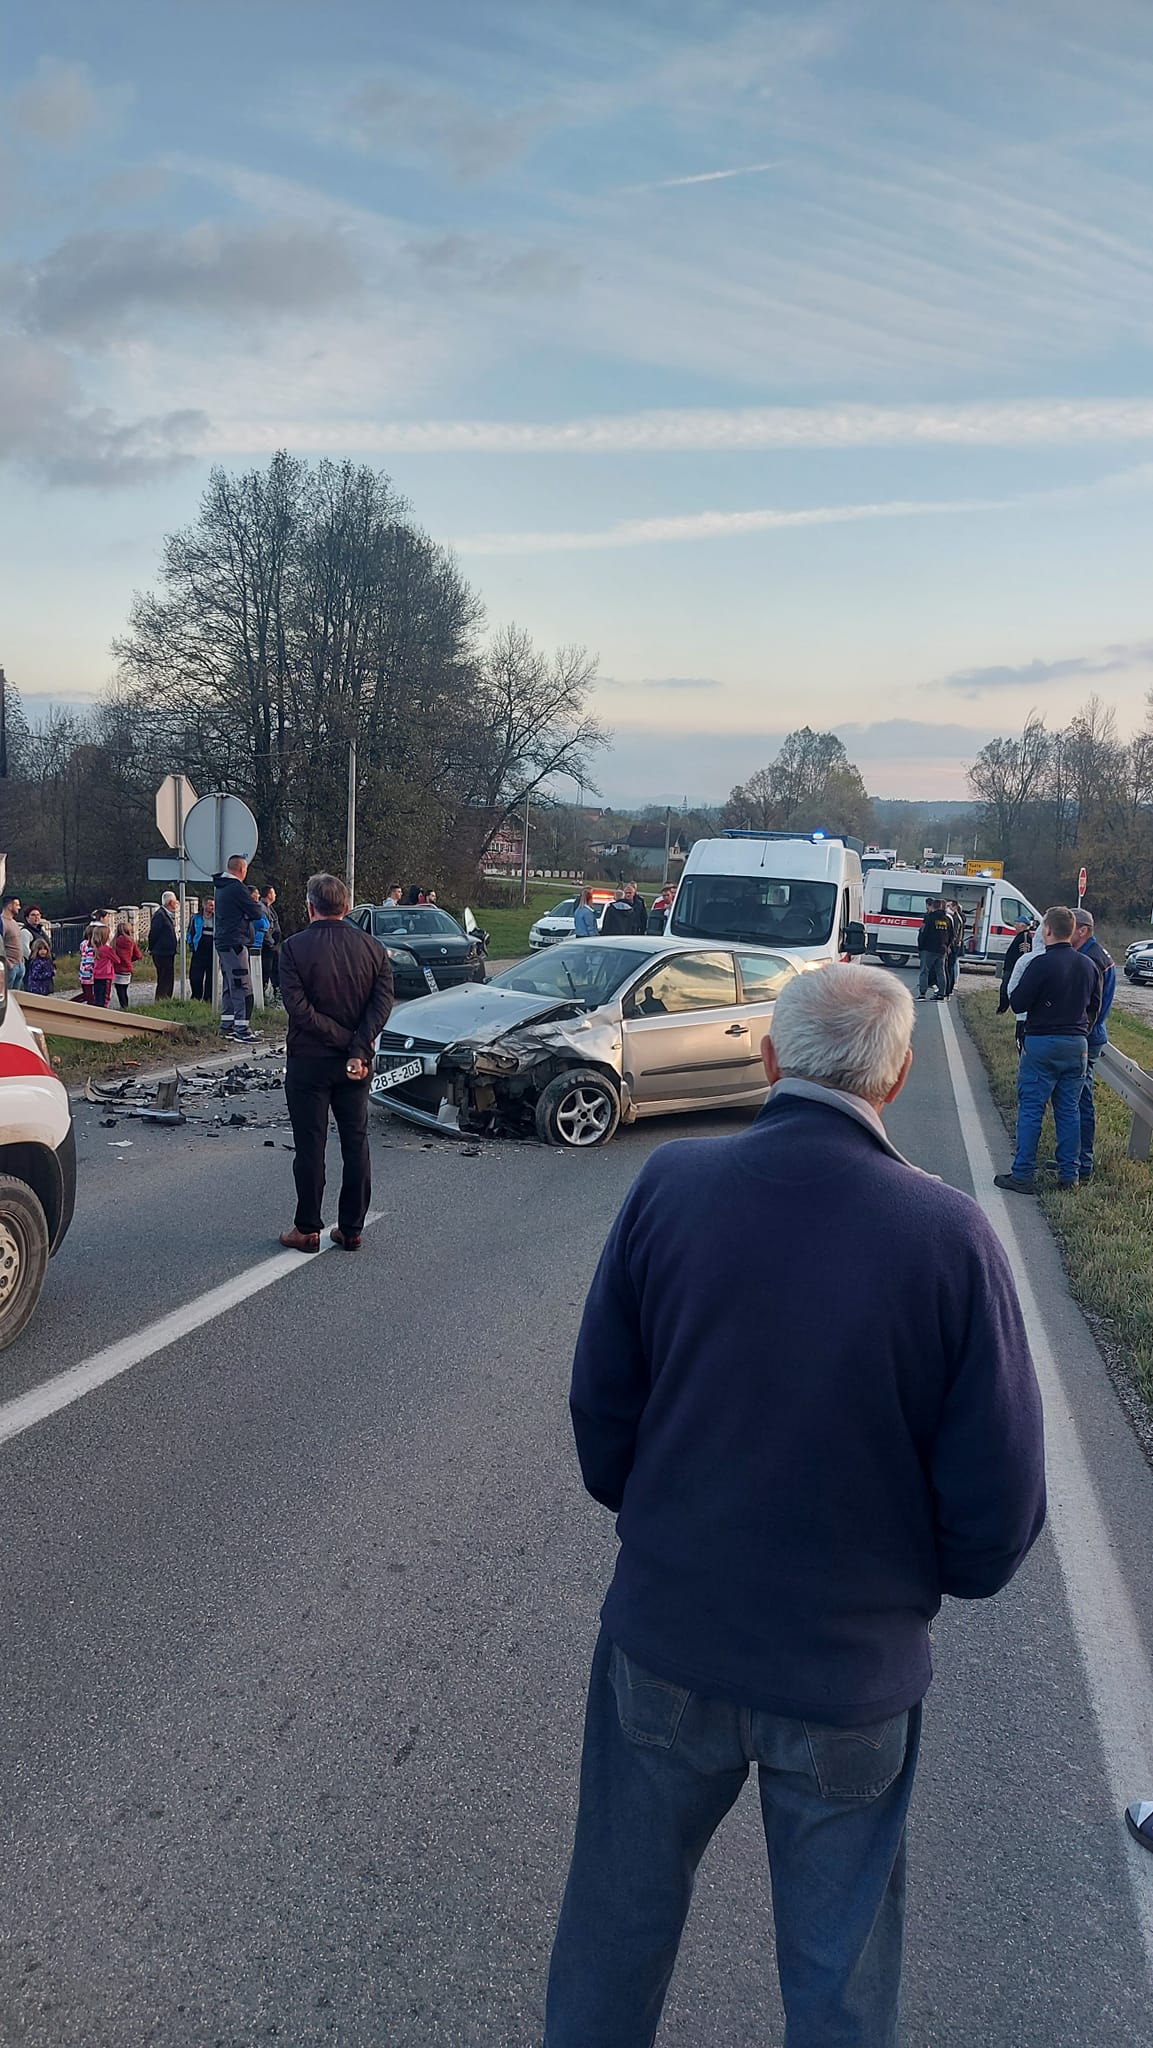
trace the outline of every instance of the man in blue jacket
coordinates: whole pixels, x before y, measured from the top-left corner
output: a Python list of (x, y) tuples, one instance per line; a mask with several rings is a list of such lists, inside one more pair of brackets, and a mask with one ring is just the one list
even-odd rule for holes
[(791, 2048), (890, 2048), (896, 2039), (904, 1905), (904, 1834), (930, 1666), (929, 1627), (943, 1597), (989, 1598), (1013, 1576), (1044, 1522), (1041, 1406), (1011, 1273), (999, 1241), (974, 1201), (910, 1166), (888, 1141), (879, 1112), (901, 1090), (911, 1063), (912, 1000), (899, 981), (858, 967), (830, 965), (786, 985), (762, 1050), (773, 1093), (750, 1129), (737, 1137), (665, 1145), (648, 1158), (613, 1226), (587, 1300), (572, 1374), (571, 1411), (585, 1488), (617, 1517), (619, 1552), (591, 1672), (575, 1845), (549, 1972), (545, 2048), (647, 2048), (654, 2038), (702, 1853), (756, 1763), (772, 1881), (778, 1968)]
[(249, 1023), (249, 1013), (252, 990), (249, 955), (254, 926), (254, 906), (252, 894), (246, 884), (247, 860), (238, 855), (229, 858), (223, 872), (214, 876), (215, 908), (214, 942), (221, 969), (221, 1033), (242, 1044), (257, 1043)]
[(1095, 936), (1093, 914), (1079, 908), (1075, 914), (1075, 927), (1072, 944), (1082, 957), (1092, 960), (1100, 976), (1099, 1007), (1087, 1040), (1087, 1070), (1079, 1101), (1080, 1134), (1079, 1182), (1083, 1183), (1091, 1179), (1094, 1165), (1095, 1126), (1094, 1086), (1096, 1065), (1108, 1041), (1107, 1020), (1114, 999), (1116, 984), (1116, 969), (1111, 955)]
[(1013, 1193), (1034, 1194), (1037, 1150), (1046, 1107), (1052, 1101), (1059, 1188), (1072, 1191), (1079, 1185), (1079, 1162), (1082, 1141), (1080, 1103), (1087, 1075), (1087, 1043), (1101, 1003), (1101, 976), (1095, 962), (1074, 949), (1075, 913), (1065, 906), (1054, 906), (1045, 913), (1042, 925), (1043, 951), (1010, 979), (1009, 998), (1014, 1014), (1023, 1021), (1022, 1051), (1018, 1067), (1016, 1147), (1011, 1171), (994, 1176), (996, 1186)]

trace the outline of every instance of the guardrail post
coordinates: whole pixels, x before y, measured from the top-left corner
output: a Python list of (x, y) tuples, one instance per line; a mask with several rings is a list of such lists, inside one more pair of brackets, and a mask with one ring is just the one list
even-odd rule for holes
[(1111, 1045), (1107, 1045), (1100, 1056), (1098, 1073), (1133, 1113), (1127, 1154), (1132, 1160), (1148, 1161), (1153, 1143), (1153, 1076), (1145, 1072), (1137, 1063)]

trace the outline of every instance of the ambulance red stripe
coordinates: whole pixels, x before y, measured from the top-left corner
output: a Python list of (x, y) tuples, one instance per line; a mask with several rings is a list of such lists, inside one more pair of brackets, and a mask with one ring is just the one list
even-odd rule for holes
[(52, 1070), (38, 1053), (21, 1045), (0, 1041), (0, 1079), (29, 1075), (40, 1077)]

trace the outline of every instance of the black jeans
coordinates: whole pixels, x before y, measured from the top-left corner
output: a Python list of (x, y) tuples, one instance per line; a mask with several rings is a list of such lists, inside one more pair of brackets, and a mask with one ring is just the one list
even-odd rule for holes
[(202, 936), (192, 953), (190, 963), (191, 1000), (212, 1002), (212, 977), (214, 950), (212, 936)]
[(156, 974), (156, 1001), (171, 999), (173, 995), (175, 968), (175, 956), (152, 956)]
[(295, 1144), (294, 1175), (297, 1197), (295, 1225), (301, 1232), (318, 1233), (322, 1227), (328, 1114), (331, 1109), (339, 1134), (343, 1166), (337, 1221), (343, 1234), (358, 1236), (362, 1231), (371, 1196), (371, 1176), (368, 1131), (369, 1081), (354, 1082), (347, 1079), (345, 1054), (327, 1056), (290, 1056), (286, 1062), (285, 1089)]

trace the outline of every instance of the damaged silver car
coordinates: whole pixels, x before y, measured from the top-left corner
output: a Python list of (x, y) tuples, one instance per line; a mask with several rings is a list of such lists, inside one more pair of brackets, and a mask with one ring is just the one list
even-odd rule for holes
[(753, 947), (720, 946), (648, 936), (565, 942), (496, 976), (487, 985), (457, 988), (412, 1001), (377, 1041), (370, 1093), (381, 1106), (415, 1123), (447, 1133), (532, 1135), (549, 1144), (585, 1149), (607, 1142), (619, 1124), (645, 1116), (714, 1107), (758, 1106), (767, 1091), (759, 1050), (779, 990), (800, 969), (788, 956)]

